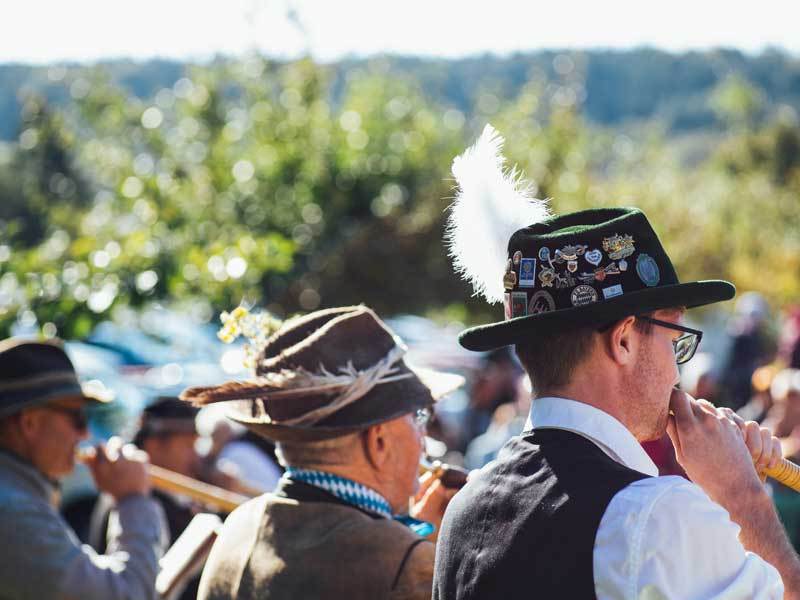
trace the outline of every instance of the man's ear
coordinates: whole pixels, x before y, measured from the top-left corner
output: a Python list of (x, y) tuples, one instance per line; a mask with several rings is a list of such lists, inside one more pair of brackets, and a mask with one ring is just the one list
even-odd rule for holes
[(32, 409), (30, 410), (23, 410), (19, 415), (18, 426), (18, 430), (23, 439), (29, 442), (35, 442), (38, 436), (42, 426), (42, 421), (45, 416), (43, 412), (39, 410)]
[(634, 358), (635, 328), (635, 316), (630, 316), (621, 320), (615, 324), (605, 337), (607, 350), (610, 357), (613, 361), (620, 365), (630, 365)]
[(365, 456), (367, 460), (373, 468), (378, 469), (384, 466), (388, 458), (389, 441), (389, 437), (386, 423), (380, 423), (370, 427), (362, 433), (362, 442)]

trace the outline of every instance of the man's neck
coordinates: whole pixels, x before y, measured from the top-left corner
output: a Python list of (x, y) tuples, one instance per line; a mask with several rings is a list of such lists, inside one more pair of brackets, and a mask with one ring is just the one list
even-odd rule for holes
[(599, 381), (585, 382), (578, 380), (567, 385), (537, 393), (536, 398), (543, 397), (560, 397), (589, 405), (608, 414), (624, 425), (635, 436), (635, 430), (631, 425), (629, 416), (626, 411), (622, 395), (607, 381)]

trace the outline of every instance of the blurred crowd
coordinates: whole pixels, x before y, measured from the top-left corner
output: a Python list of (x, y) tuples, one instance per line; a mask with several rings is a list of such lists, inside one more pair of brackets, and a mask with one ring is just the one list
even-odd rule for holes
[[(124, 492), (108, 481), (125, 473), (121, 464), (136, 457), (123, 452), (124, 447), (145, 450), (151, 464), (196, 481), (250, 498), (275, 489), (286, 469), (278, 463), (275, 444), (227, 418), (216, 404), (198, 409), (170, 394), (150, 398), (135, 424), (125, 428), (124, 439), (110, 441), (100, 455), (85, 461), (94, 478), (94, 486), (70, 485), (70, 480), (80, 480), (82, 467), (60, 489), (65, 492), (60, 512), (81, 543), (90, 545), (96, 554), (114, 556), (120, 547), (120, 525), (127, 517), (120, 514)], [(753, 292), (741, 295), (729, 320), (717, 331), (706, 330), (707, 345), (682, 370), (681, 387), (691, 395), (733, 409), (746, 420), (754, 420), (771, 429), (781, 440), (785, 457), (800, 463), (800, 308), (790, 308), (780, 315), (772, 314), (766, 299)], [(449, 367), (458, 366), (468, 385), (438, 402), (424, 441), (428, 458), (476, 470), (495, 458), (503, 444), (526, 427), (533, 388), (511, 348), (502, 348), (468, 361), (452, 355)], [(164, 549), (174, 545), (196, 514), (212, 512), (224, 519), (228, 509), (203, 503), (173, 490), (153, 489), (152, 495), (163, 521)], [(770, 480), (773, 500), (793, 544), (800, 551), (800, 495)], [(643, 445), (663, 475), (685, 475), (676, 459), (668, 435)], [(170, 598), (196, 598), (201, 564), (171, 592)], [(71, 405), (52, 409), (67, 412), (74, 423), (82, 426), (81, 439), (87, 438), (86, 414)], [(411, 351), (424, 345), (424, 339), (410, 341)], [(53, 480), (72, 470), (65, 468), (51, 474)], [(97, 474), (104, 460), (112, 471)], [(439, 351), (434, 354), (441, 360), (448, 353)], [(409, 324), (395, 323), (401, 330)]]
[[(754, 291), (741, 295), (723, 331), (706, 333), (711, 347), (700, 351), (682, 370), (681, 387), (695, 398), (704, 398), (719, 406), (729, 406), (746, 420), (753, 420), (771, 428), (782, 441), (785, 456), (800, 463), (800, 306), (787, 309), (783, 314), (773, 315), (766, 300)], [(144, 410), (133, 442), (148, 452), (153, 464), (250, 496), (273, 489), (282, 474), (272, 443), (224, 417), (216, 407), (207, 407), (200, 413), (175, 399), (161, 398)], [(464, 363), (462, 370), (468, 386), (438, 402), (436, 418), (429, 424), (426, 450), (430, 458), (476, 470), (495, 458), (502, 445), (525, 428), (531, 401), (531, 384), (510, 347), (484, 354), (477, 362)], [(103, 551), (97, 514), (104, 503), (92, 496), (75, 500), (63, 509), (81, 538)], [(774, 502), (795, 546), (800, 550), (800, 495), (771, 480)], [(173, 542), (193, 515), (204, 507), (164, 493), (156, 493), (166, 509)], [(685, 475), (677, 461), (668, 435), (643, 445), (663, 475)]]

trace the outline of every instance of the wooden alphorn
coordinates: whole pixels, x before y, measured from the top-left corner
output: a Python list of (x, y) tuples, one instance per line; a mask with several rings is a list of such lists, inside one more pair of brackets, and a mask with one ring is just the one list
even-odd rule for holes
[(168, 492), (186, 496), (205, 506), (209, 506), (228, 513), (252, 498), (198, 480), (155, 465), (149, 464), (148, 470), (151, 483), (155, 488)]
[[(229, 513), (251, 498), (193, 478), (152, 464), (148, 464), (148, 475), (152, 486), (159, 490), (185, 496), (205, 506)], [(93, 455), (94, 447), (85, 449), (77, 449), (76, 454), (78, 460), (84, 461)]]
[(773, 468), (768, 468), (762, 471), (763, 474), (800, 493), (800, 466), (792, 462), (785, 458), (782, 458), (778, 465)]

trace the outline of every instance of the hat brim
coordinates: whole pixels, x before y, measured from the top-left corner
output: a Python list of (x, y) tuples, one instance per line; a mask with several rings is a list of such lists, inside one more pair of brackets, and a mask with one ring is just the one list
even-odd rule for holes
[(101, 382), (97, 380), (93, 380), (81, 383), (81, 393), (77, 396), (90, 403), (105, 404), (112, 402), (115, 398), (115, 394)]
[(403, 383), (403, 402), (397, 404), (397, 410), (382, 414), (375, 418), (354, 424), (301, 426), (293, 425), (283, 425), (279, 422), (267, 422), (261, 416), (251, 417), (247, 411), (250, 401), (229, 401), (230, 407), (226, 414), (228, 418), (269, 439), (278, 442), (308, 442), (325, 440), (364, 430), (374, 425), (394, 419), (429, 405), (459, 388), (465, 383), (465, 379), (460, 375), (442, 372), (416, 366), (406, 365), (417, 376)]
[(466, 349), (476, 351), (487, 351), (525, 341), (574, 329), (607, 323), (631, 315), (643, 314), (661, 309), (676, 307), (692, 308), (732, 299), (737, 289), (729, 282), (718, 279), (648, 288), (589, 305), (542, 313), (469, 328), (459, 335), (459, 343)]
[(25, 409), (43, 406), (52, 402), (76, 400), (92, 405), (97, 405), (109, 403), (114, 399), (113, 393), (102, 385), (95, 381), (79, 384), (77, 380), (73, 383), (62, 384), (41, 390), (22, 390), (17, 393), (18, 398), (7, 405), (0, 407), (0, 417), (17, 413)]

